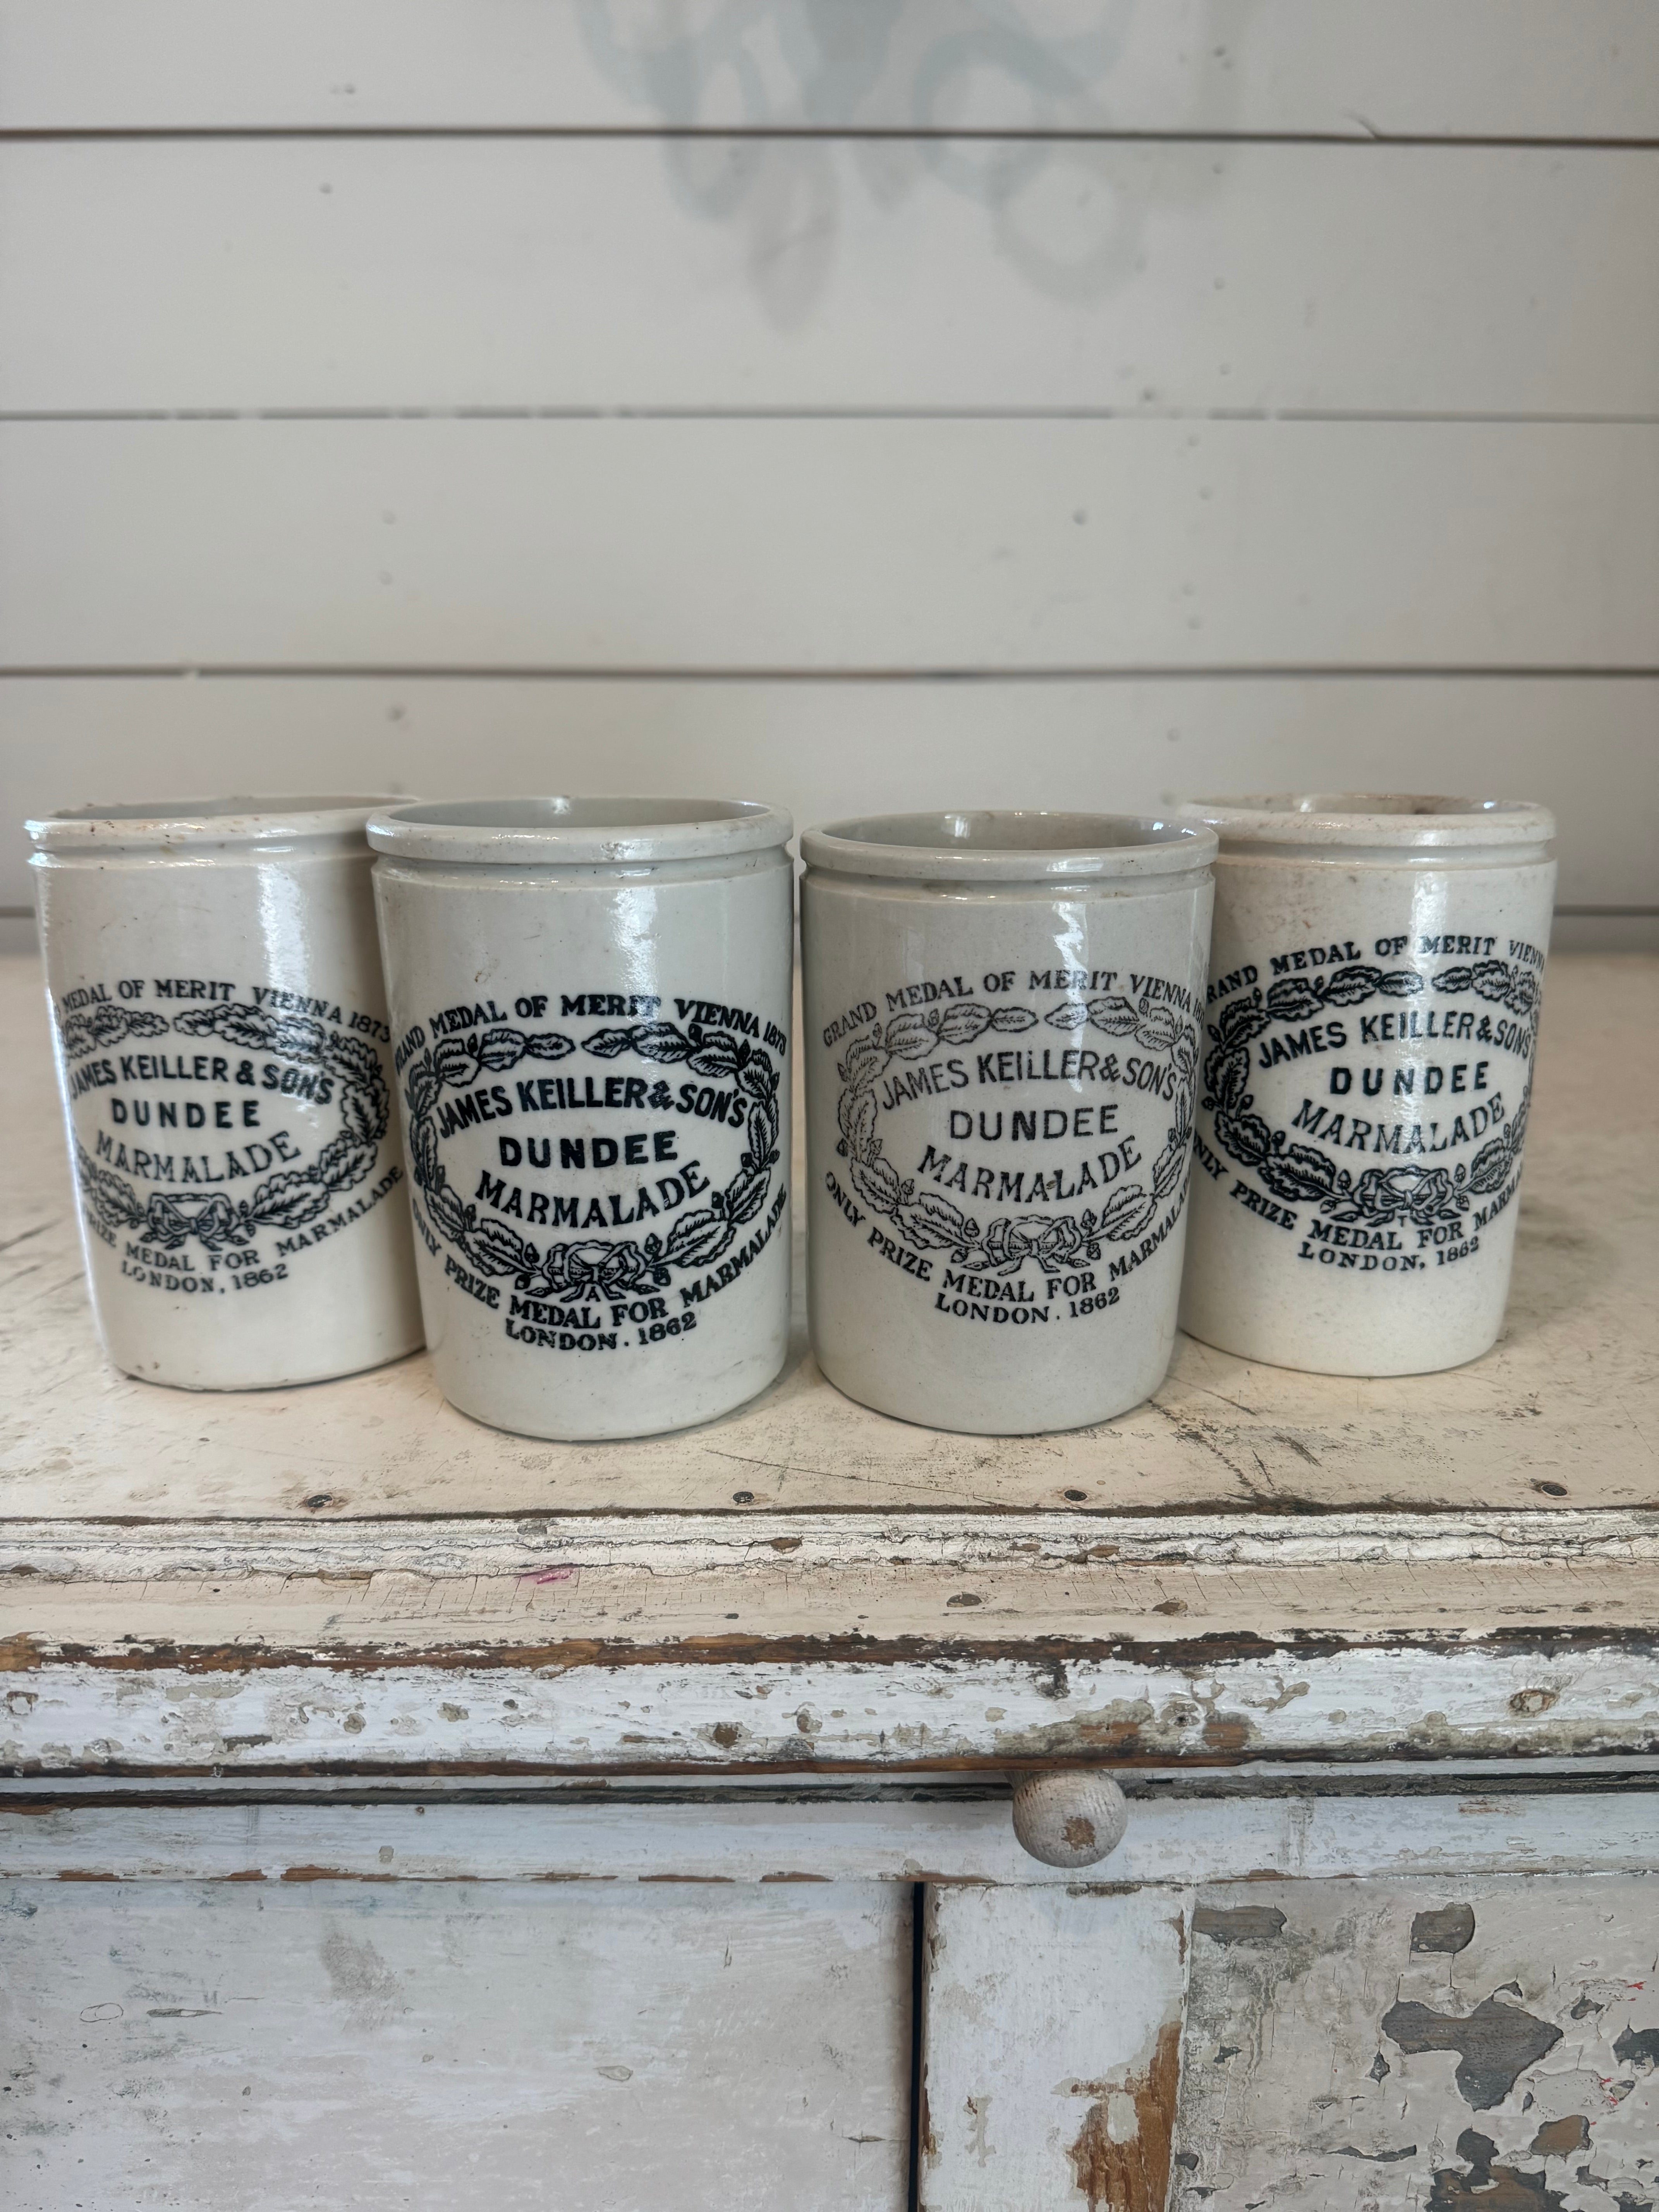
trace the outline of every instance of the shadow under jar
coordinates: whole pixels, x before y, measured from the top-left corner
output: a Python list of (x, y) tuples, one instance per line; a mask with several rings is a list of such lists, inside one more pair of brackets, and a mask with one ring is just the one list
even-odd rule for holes
[(1188, 803), (1179, 813), (1220, 834), (1193, 1208), (1181, 1324), (1202, 1340), (1241, 1356), (1309, 1371), (1373, 1376), (1435, 1371), (1475, 1359), (1497, 1340), (1507, 1297), (1555, 875), (1553, 817), (1533, 804), (1470, 799), (1359, 794), (1292, 794)]
[(447, 1398), (474, 1418), (518, 1433), (571, 1440), (644, 1436), (725, 1413), (772, 1381), (787, 1354), (790, 1248), (788, 1191), (793, 937), (787, 814), (746, 801), (558, 798), (412, 806), (375, 816), (369, 827), (410, 1164), (422, 1298), (436, 1378)]
[(199, 1389), (252, 1389), (315, 1381), (367, 1369), (413, 1351), (422, 1340), (401, 1154), (392, 1109), (391, 1049), (364, 830), (373, 797), (253, 797), (85, 807), (29, 824), (58, 1066), (80, 1196), (83, 1244), (98, 1328), (111, 1360), (141, 1379)]
[(1141, 1401), (1163, 1379), (1174, 1346), (1215, 840), (1205, 829), (1121, 816), (1012, 811), (918, 814), (842, 822), (805, 835), (802, 909), (810, 1186), (809, 1288), (813, 1350), (827, 1377), (848, 1395), (885, 1413), (942, 1429), (992, 1434), (1032, 1433), (1098, 1423)]

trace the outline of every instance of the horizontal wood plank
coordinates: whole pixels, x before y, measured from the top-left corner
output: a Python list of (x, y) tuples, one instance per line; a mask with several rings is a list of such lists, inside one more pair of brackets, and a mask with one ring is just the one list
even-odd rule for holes
[[(1649, 823), (1659, 810), (1659, 678), (1334, 677), (1027, 682), (661, 681), (380, 677), (0, 678), (0, 813), (13, 822), (87, 801), (143, 801), (160, 793), (278, 788), (400, 790), (432, 798), (563, 787), (647, 794), (672, 784), (762, 796), (787, 806), (800, 826), (881, 808), (1089, 805), (1150, 812), (1179, 793), (1302, 789), (1459, 791), (1537, 799), (1556, 812), (1562, 904), (1659, 904)], [(20, 838), (0, 850), (0, 905), (30, 902), (26, 851)]]
[(403, 2212), (411, 2205), (488, 2205), (501, 2212), (610, 2212), (620, 2204), (672, 2206), (678, 2212), (890, 2212), (902, 2198), (909, 2133), (910, 1899), (903, 1892), (860, 1886), (577, 1893), (545, 1886), (425, 1890), (298, 1885), (270, 1891), (213, 1884), (112, 1890), (48, 1882), (14, 1889), (8, 1903), (7, 2014), (15, 2047), (7, 2140), (8, 2203), (16, 2212), (165, 2203), (186, 2212), (258, 2212), (301, 2203), (321, 2212)]
[(594, 0), (581, 8), (516, 0), (8, 0), (0, 15), (0, 126), (36, 130), (729, 127), (1247, 131), (1582, 137), (1659, 135), (1659, 25), (1644, 0), (1170, 0), (1131, 12), (1097, 0), (911, 0), (902, 8), (808, 11), (786, 0), (734, 10), (714, 0), (650, 9)]
[[(996, 1781), (938, 1777), (928, 1788), (842, 1781), (749, 1783), (721, 1802), (664, 1802), (665, 1784), (646, 1802), (626, 1802), (626, 1784), (611, 1784), (606, 1803), (564, 1802), (573, 1785), (552, 1787), (534, 1803), (447, 1802), (439, 1784), (417, 1803), (305, 1802), (227, 1806), (58, 1805), (10, 1790), (0, 1800), (0, 1881), (80, 1875), (122, 1881), (407, 1881), (767, 1882), (795, 1874), (828, 1881), (941, 1881), (1068, 1887), (1079, 1875), (1035, 1861), (1013, 1838), (1007, 1789)], [(1170, 1789), (1127, 1776), (1131, 1807), (1125, 1839), (1097, 1872), (1115, 1883), (1554, 1872), (1640, 1872), (1650, 1866), (1659, 1792), (1642, 1788), (1533, 1792), (1469, 1774), (1442, 1794), (1413, 1794), (1411, 1777), (1369, 1794), (1249, 1795), (1250, 1771), (1236, 1778), (1185, 1777)]]
[(919, 410), (1659, 415), (1659, 155), (1554, 151), (1068, 144), (1001, 151), (1004, 175), (963, 141), (855, 143), (584, 140), (45, 143), (0, 148), (0, 324), (11, 334), (0, 368), (0, 410), (31, 412), (425, 409)]
[(15, 423), (0, 427), (0, 669), (222, 666), (878, 671), (1336, 666), (1569, 668), (1659, 666), (1659, 425), (1061, 421), (272, 421)]
[(725, 1650), (625, 1660), (619, 1645), (532, 1648), (516, 1657), (459, 1649), (368, 1667), (343, 1655), (267, 1655), (268, 1664), (217, 1646), (157, 1650), (130, 1642), (90, 1655), (25, 1638), (1, 1645), (0, 1759), (17, 1774), (455, 1774), (959, 1767), (1085, 1763), (1227, 1765), (1258, 1759), (1457, 1759), (1647, 1755), (1659, 1750), (1659, 1668), (1650, 1634), (1565, 1630), (1552, 1608), (1507, 1636), (1452, 1626), (1436, 1638), (1132, 1645), (1086, 1655), (1036, 1650), (1028, 1635), (1001, 1650), (926, 1642), (854, 1656), (799, 1644), (774, 1657), (744, 1659)]

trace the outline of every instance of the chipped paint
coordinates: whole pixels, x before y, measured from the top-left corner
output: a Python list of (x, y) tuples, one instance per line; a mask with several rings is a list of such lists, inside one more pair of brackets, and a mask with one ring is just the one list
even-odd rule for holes
[(1180, 2062), (1180, 2024), (1169, 2021), (1160, 2029), (1151, 2063), (1143, 2072), (1129, 2074), (1120, 2088), (1109, 2088), (1089, 2106), (1077, 2138), (1067, 2148), (1078, 2190), (1092, 2212), (1163, 2212), (1168, 2191)]
[(1459, 2054), (1454, 2079), (1460, 2094), (1477, 2112), (1502, 2104), (1521, 2074), (1552, 2050), (1561, 2037), (1561, 2029), (1496, 1997), (1486, 1997), (1465, 2016), (1447, 2015), (1419, 2002), (1397, 2002), (1383, 2015), (1381, 2030), (1406, 2052), (1454, 2051)]
[[(1260, 1944), (1195, 1943), (1188, 1999), (1171, 2212), (1626, 2212), (1658, 2200), (1659, 2069), (1638, 2054), (1659, 2051), (1659, 1992), (1650, 1988), (1659, 1944), (1659, 1881), (1642, 1876), (1449, 1879), (1283, 1883), (1271, 1894), (1285, 1923), (1279, 1937)], [(1237, 1909), (1237, 1888), (1200, 1893), (1194, 1918)]]

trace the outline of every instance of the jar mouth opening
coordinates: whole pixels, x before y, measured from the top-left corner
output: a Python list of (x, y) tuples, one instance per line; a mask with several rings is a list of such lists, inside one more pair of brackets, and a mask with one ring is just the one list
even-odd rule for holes
[(301, 839), (360, 836), (372, 811), (396, 801), (395, 793), (257, 793), (136, 801), (92, 802), (30, 821), (26, 826), (36, 847), (44, 850), (131, 846), (212, 844), (254, 842), (285, 842)]
[(460, 799), (380, 808), (368, 821), (368, 840), (377, 851), (401, 859), (494, 866), (575, 865), (711, 858), (786, 844), (793, 832), (789, 815), (759, 801), (697, 797), (550, 794), (536, 796)]
[(1296, 793), (1197, 798), (1184, 804), (1195, 810), (1306, 817), (1450, 817), (1494, 819), (1519, 815), (1535, 816), (1540, 810), (1531, 802), (1437, 794), (1351, 793)]
[(1488, 865), (1547, 860), (1556, 830), (1549, 810), (1534, 802), (1508, 799), (1439, 794), (1312, 792), (1187, 799), (1174, 810), (1179, 819), (1206, 824), (1218, 835), (1223, 854), (1249, 853), (1261, 859), (1281, 856), (1395, 859), (1401, 864), (1421, 864), (1464, 853)]
[(1206, 866), (1216, 850), (1212, 835), (1200, 824), (1158, 817), (1043, 810), (963, 809), (855, 817), (825, 824), (805, 833), (801, 851), (809, 866), (848, 873), (946, 880), (1046, 880), (1059, 878), (1178, 872)]

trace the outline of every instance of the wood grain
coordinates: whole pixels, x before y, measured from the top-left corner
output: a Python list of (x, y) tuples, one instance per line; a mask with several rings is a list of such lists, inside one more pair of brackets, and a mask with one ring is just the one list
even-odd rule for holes
[(1659, 425), (1106, 421), (777, 421), (15, 422), (0, 427), (0, 668), (274, 666), (851, 671), (1337, 665), (1563, 668), (1659, 666)]
[(528, 0), (244, 0), (232, 14), (213, 0), (8, 1), (0, 14), (0, 125), (15, 130), (679, 128), (1078, 130), (1317, 132), (1361, 141), (1380, 133), (1598, 138), (1659, 136), (1659, 32), (1644, 0), (1396, 0), (1384, 10), (1364, 0), (1170, 0), (1129, 13), (1097, 0), (998, 6), (990, 0), (906, 0), (902, 7), (843, 14), (832, 43), (812, 13), (781, 0), (735, 10), (706, 0), (659, 11), (598, 0), (578, 9)]
[[(44, 1783), (32, 1802), (13, 1784), (0, 1798), (0, 1882), (59, 1879), (294, 1882), (318, 1878), (386, 1883), (574, 1881), (615, 1886), (678, 1881), (755, 1885), (799, 1875), (822, 1881), (1072, 1886), (1079, 1877), (1034, 1861), (1013, 1838), (1006, 1785), (947, 1776), (921, 1783), (711, 1783), (673, 1802), (667, 1787), (611, 1783), (603, 1802), (574, 1802), (573, 1784), (548, 1789), (528, 1804), (458, 1801), (453, 1783), (427, 1783), (417, 1802), (343, 1802), (345, 1783), (288, 1803), (51, 1805)], [(1293, 1798), (1281, 1778), (1249, 1795), (1249, 1779), (1130, 1782), (1129, 1829), (1099, 1877), (1118, 1884), (1553, 1873), (1640, 1873), (1649, 1869), (1659, 1791), (1640, 1788), (1528, 1790), (1511, 1777), (1502, 1788), (1476, 1774), (1426, 1776), (1420, 1771), (1374, 1783), (1319, 1773)]]
[(1073, 2212), (1081, 2202), (1093, 2212), (1163, 2212), (1170, 2180), (1187, 1949), (1187, 1901), (1181, 1889), (1146, 1888), (1124, 1896), (1073, 1889), (930, 1889), (927, 1899), (920, 2205), (927, 2212)]
[[(88, 801), (144, 801), (159, 792), (273, 787), (400, 790), (432, 798), (544, 788), (552, 778), (574, 790), (657, 791), (665, 776), (776, 800), (804, 827), (866, 810), (873, 793), (889, 807), (1096, 805), (1152, 812), (1180, 792), (1323, 789), (1334, 769), (1352, 789), (1454, 790), (1534, 797), (1557, 814), (1560, 902), (1657, 905), (1649, 822), (1659, 811), (1659, 679), (1334, 676), (1303, 678), (1271, 676), (929, 682), (514, 679), (417, 676), (0, 678), (0, 718), (11, 742), (0, 754), (0, 807), (17, 820)], [(21, 839), (0, 851), (0, 904), (31, 902)]]
[(1055, 143), (991, 150), (951, 141), (623, 140), (123, 141), (0, 147), (6, 238), (0, 260), (0, 411), (481, 410), (990, 411), (1659, 416), (1659, 152)]
[(263, 1887), (179, 1884), (128, 1889), (57, 1882), (10, 1885), (5, 2008), (14, 2058), (6, 2199), (15, 2212), (164, 2201), (189, 2212), (262, 2212), (278, 2202), (349, 2211), (462, 2203), (594, 2212), (624, 2203), (721, 2211), (890, 2212), (902, 2199), (908, 2137), (909, 1894), (894, 1887), (641, 1888), (605, 1895), (534, 1884), (416, 1889), (322, 1882)]

